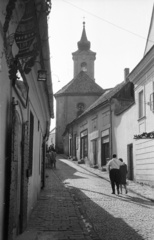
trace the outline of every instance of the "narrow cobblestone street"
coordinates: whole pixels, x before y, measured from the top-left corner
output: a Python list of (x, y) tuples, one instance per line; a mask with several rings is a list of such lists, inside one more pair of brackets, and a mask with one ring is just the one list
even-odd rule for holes
[(47, 169), (46, 178), (46, 186), (44, 190), (42, 190), (37, 204), (32, 213), (26, 232), (19, 237), (18, 240), (65, 240), (69, 239), (74, 240), (126, 240), (154, 240), (154, 203), (148, 199), (140, 196), (130, 190), (128, 194), (112, 195), (109, 181), (100, 177), (96, 174), (81, 166), (69, 160), (59, 157), (56, 169)]

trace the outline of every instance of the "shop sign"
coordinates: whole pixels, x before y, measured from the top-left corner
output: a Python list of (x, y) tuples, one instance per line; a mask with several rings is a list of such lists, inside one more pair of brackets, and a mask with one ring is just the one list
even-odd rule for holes
[(89, 139), (92, 140), (98, 138), (99, 138), (99, 131), (98, 130), (93, 132), (89, 135)]
[(81, 133), (81, 137), (83, 137), (87, 135), (88, 133), (88, 131), (86, 130), (82, 132)]
[(103, 143), (108, 143), (109, 141), (109, 136), (104, 136), (106, 137), (103, 137), (102, 143), (105, 144)]
[(102, 131), (102, 137), (109, 135), (109, 129), (108, 129), (104, 131)]

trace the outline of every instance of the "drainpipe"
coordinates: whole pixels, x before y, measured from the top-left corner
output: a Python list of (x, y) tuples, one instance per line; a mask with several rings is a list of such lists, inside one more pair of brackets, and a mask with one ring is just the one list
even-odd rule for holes
[(112, 142), (113, 144), (112, 135), (112, 114), (111, 103), (111, 99), (109, 100), (110, 108), (110, 158), (112, 158), (113, 153), (113, 149)]
[(72, 160), (74, 156), (74, 139), (73, 128), (73, 124), (72, 127)]
[(46, 138), (45, 140), (46, 137), (43, 138), (42, 150), (43, 160), (42, 158), (43, 163), (41, 167), (43, 168), (42, 171), (42, 183), (41, 188), (42, 190), (45, 186), (45, 162), (46, 148)]
[(41, 170), (43, 170), (42, 173), (42, 184), (41, 188), (43, 189), (45, 186), (46, 181), (45, 183), (46, 168), (46, 142), (48, 141), (49, 135), (49, 123), (47, 120), (46, 125), (46, 132), (43, 138), (42, 148), (42, 152), (43, 160), (42, 158), (43, 164), (44, 165), (40, 167), (44, 168)]
[(47, 135), (45, 134), (44, 138), (43, 136), (42, 151), (42, 156), (41, 169), (42, 167), (41, 174), (41, 183), (42, 183), (41, 188), (42, 190), (45, 186), (45, 182), (46, 184), (45, 179), (46, 171), (45, 167), (47, 166), (45, 166), (46, 160), (45, 162), (46, 158), (46, 147)]

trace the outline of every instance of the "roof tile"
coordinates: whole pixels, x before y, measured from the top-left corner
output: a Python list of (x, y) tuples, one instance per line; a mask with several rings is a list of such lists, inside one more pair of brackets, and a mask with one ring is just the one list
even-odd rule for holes
[(78, 94), (96, 94), (100, 95), (104, 93), (104, 90), (97, 84), (83, 71), (82, 70), (79, 74), (66, 85), (54, 95), (56, 96), (61, 95)]

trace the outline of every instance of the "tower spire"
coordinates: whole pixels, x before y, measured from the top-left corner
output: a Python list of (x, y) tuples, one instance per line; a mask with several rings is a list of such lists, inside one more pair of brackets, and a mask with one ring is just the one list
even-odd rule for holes
[(85, 25), (85, 21), (83, 21), (83, 29), (80, 41), (78, 43), (78, 49), (81, 51), (88, 51), (90, 48), (90, 41), (88, 41), (86, 34)]

